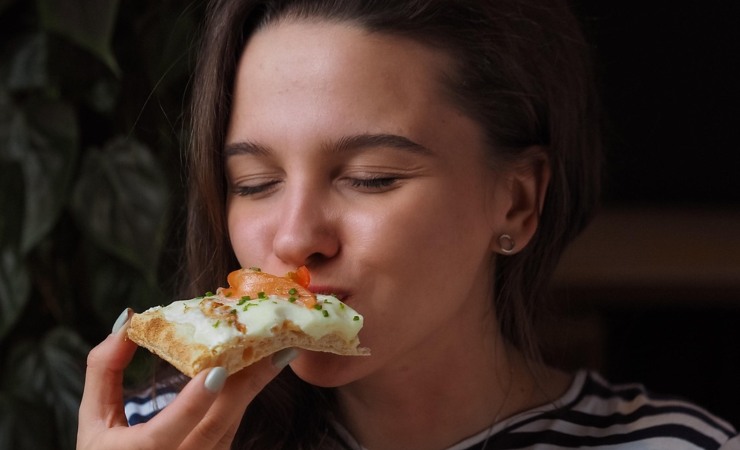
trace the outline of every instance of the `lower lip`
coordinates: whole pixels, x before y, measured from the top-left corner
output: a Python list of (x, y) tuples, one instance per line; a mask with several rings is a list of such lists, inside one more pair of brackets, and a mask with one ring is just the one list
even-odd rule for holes
[(314, 294), (317, 295), (323, 295), (332, 296), (338, 299), (343, 303), (347, 303), (350, 297), (349, 295), (333, 294), (328, 294), (330, 293), (325, 294), (320, 292), (318, 292)]
[(315, 295), (320, 295), (333, 296), (343, 302), (351, 296), (347, 293), (340, 289), (335, 289), (330, 286), (325, 286), (318, 285), (314, 286), (309, 286), (308, 289), (310, 291)]

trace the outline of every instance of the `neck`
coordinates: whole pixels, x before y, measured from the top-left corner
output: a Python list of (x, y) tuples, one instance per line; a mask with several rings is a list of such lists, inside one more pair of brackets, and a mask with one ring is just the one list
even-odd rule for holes
[[(339, 412), (347, 429), (367, 449), (397, 449), (446, 448), (489, 427), (498, 420), (545, 402), (543, 398), (549, 395), (559, 395), (567, 385), (567, 381), (549, 389), (551, 393), (546, 393), (537, 382), (527, 361), (519, 352), (505, 344), (498, 332), (488, 332), (482, 346), (479, 333), (476, 340), (466, 340), (465, 331), (457, 330), (464, 335), (458, 339), (435, 343), (426, 342), (406, 364), (402, 364), (338, 389)], [(464, 342), (475, 342), (477, 345), (461, 346)]]

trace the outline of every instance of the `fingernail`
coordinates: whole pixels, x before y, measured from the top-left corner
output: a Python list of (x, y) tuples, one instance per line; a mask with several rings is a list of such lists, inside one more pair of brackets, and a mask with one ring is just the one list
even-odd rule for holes
[(115, 322), (112, 328), (112, 333), (115, 334), (125, 328), (128, 323), (133, 311), (129, 308), (126, 308), (119, 316)]
[(285, 367), (297, 357), (299, 353), (298, 349), (292, 348), (286, 348), (274, 354), (271, 361), (273, 366), (278, 369), (282, 369)]
[(210, 371), (206, 377), (204, 384), (205, 388), (210, 391), (214, 393), (218, 393), (223, 387), (228, 375), (227, 370), (223, 367), (213, 367)]

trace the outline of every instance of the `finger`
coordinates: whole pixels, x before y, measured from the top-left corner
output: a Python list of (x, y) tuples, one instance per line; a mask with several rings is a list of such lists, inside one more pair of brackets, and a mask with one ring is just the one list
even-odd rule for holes
[(148, 422), (139, 426), (146, 429), (146, 433), (160, 448), (176, 448), (192, 431), (203, 418), (216, 399), (223, 388), (228, 375), (224, 367), (214, 367), (203, 371), (198, 374), (185, 386), (172, 403), (167, 406)]
[(88, 355), (84, 390), (81, 402), (79, 418), (81, 424), (92, 422), (103, 421), (107, 426), (120, 425), (126, 425), (126, 420), (123, 411), (123, 374), (124, 370), (131, 360), (137, 348), (136, 344), (127, 339), (126, 331), (133, 311), (126, 309), (121, 315), (114, 326), (114, 331), (101, 343), (90, 351)]
[(130, 361), (136, 349), (136, 345), (126, 339), (126, 332), (132, 311), (126, 308), (115, 323), (111, 334), (100, 344), (93, 349), (88, 355), (85, 385), (79, 411), (77, 443), (79, 448), (99, 448), (100, 440), (96, 438), (103, 431), (114, 426), (123, 426), (127, 425), (123, 407), (122, 389), (123, 371)]
[(232, 375), (226, 383), (223, 390), (205, 416), (192, 431), (183, 444), (183, 448), (191, 448), (195, 449), (215, 446), (227, 449), (232, 441), (247, 407), (257, 395), (298, 353), (296, 349), (287, 349), (277, 353), (270, 358), (266, 358)]
[(147, 423), (139, 424), (132, 427), (116, 427), (111, 429), (98, 425), (82, 424), (84, 419), (80, 416), (80, 428), (77, 445), (77, 449), (96, 449), (103, 448), (107, 449), (124, 448), (154, 448), (171, 449), (178, 448), (180, 444), (202, 418), (216, 399), (226, 380), (226, 372), (221, 366), (201, 372), (190, 381), (173, 402)]
[(138, 424), (131, 427), (120, 427), (103, 430), (89, 426), (87, 431), (78, 433), (78, 449), (153, 448), (173, 449), (178, 447), (182, 441), (203, 416), (216, 398), (226, 379), (226, 371), (220, 367), (205, 370), (192, 379), (173, 402), (147, 423)]

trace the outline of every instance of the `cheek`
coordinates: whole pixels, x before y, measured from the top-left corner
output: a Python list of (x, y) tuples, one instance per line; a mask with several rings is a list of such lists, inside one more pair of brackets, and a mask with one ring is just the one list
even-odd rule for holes
[[(363, 287), (370, 291), (374, 297), (371, 308), (374, 314), (380, 316), (396, 310), (398, 298), (405, 298), (404, 308), (414, 309), (428, 297), (430, 292), (442, 298), (451, 298), (470, 289), (472, 279), (490, 272), (490, 242), (492, 233), (487, 216), (479, 211), (477, 200), (483, 198), (470, 191), (444, 189), (426, 184), (414, 195), (400, 197), (371, 217), (367, 217), (350, 227), (359, 239), (353, 244), (361, 246), (361, 251), (352, 252), (354, 257), (362, 255), (363, 270), (372, 274), (372, 284)], [(461, 200), (466, 193), (468, 200)]]
[(264, 260), (269, 250), (269, 222), (263, 218), (245, 212), (229, 204), (227, 207), (227, 220), (228, 232), (232, 247), (237, 259), (242, 267), (260, 266)]
[(483, 209), (484, 198), (478, 189), (454, 188), (454, 183), (437, 186), (430, 186), (404, 204), (400, 205), (385, 217), (382, 234), (384, 239), (393, 241), (406, 247), (413, 247), (413, 252), (406, 252), (405, 256), (410, 257), (426, 255), (422, 260), (431, 264), (430, 258), (440, 258), (440, 263), (451, 258), (469, 258), (471, 252), (485, 252), (490, 240), (492, 224)]

